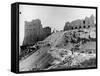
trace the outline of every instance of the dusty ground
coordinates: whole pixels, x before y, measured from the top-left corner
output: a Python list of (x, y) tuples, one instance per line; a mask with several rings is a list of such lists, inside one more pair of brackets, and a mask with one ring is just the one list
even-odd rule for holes
[[(43, 41), (44, 42), (42, 47), (34, 53), (27, 58), (25, 59), (20, 61), (20, 71), (24, 71), (33, 70), (37, 68), (38, 70), (40, 69), (44, 70), (55, 69), (63, 69), (67, 68), (65, 69), (72, 68), (78, 68), (95, 67), (96, 65), (96, 43), (95, 39), (96, 39), (95, 33), (93, 28), (92, 32), (91, 29), (85, 30), (87, 29), (81, 31), (84, 31), (82, 32), (78, 32), (78, 30), (67, 31), (54, 33)], [(45, 45), (45, 42), (49, 42), (47, 43), (51, 45), (49, 46)], [(89, 38), (90, 36), (91, 38), (91, 39)], [(79, 39), (81, 40), (78, 40)]]

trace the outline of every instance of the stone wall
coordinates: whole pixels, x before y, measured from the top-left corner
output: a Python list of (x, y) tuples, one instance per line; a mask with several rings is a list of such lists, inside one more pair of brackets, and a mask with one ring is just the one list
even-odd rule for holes
[(66, 22), (65, 24), (64, 31), (68, 30), (79, 29), (85, 29), (93, 27), (95, 27), (95, 25), (94, 20), (95, 22), (94, 18), (95, 19), (93, 15), (89, 16), (91, 17), (85, 17), (85, 19), (84, 20), (80, 19), (75, 20), (71, 22)]
[(23, 45), (32, 45), (36, 43), (37, 41), (41, 41), (51, 34), (51, 28), (49, 27), (42, 28), (42, 25), (40, 20), (38, 19), (34, 20), (33, 20), (30, 22), (25, 21), (25, 32), (24, 30), (25, 33), (23, 43)]

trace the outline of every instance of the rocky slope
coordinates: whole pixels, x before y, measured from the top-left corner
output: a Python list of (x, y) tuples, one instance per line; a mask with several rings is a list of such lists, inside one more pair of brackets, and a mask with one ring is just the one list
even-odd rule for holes
[[(91, 59), (96, 59), (96, 41), (95, 41), (96, 39), (95, 28), (89, 28), (91, 29), (87, 29), (73, 30), (65, 31), (54, 33), (49, 36), (44, 40), (40, 42), (37, 42), (36, 46), (39, 46), (39, 48), (36, 52), (32, 54), (27, 58), (23, 60), (20, 61), (20, 71), (31, 70), (38, 69), (36, 70), (41, 70), (56, 69), (60, 69), (77, 68), (74, 66), (78, 66), (76, 67), (83, 65), (82, 63), (86, 61), (86, 60), (89, 61)], [(82, 66), (83, 69), (86, 66)], [(92, 67), (92, 66), (93, 65), (89, 66)], [(38, 56), (37, 54), (38, 52)], [(95, 63), (94, 65), (96, 65)]]

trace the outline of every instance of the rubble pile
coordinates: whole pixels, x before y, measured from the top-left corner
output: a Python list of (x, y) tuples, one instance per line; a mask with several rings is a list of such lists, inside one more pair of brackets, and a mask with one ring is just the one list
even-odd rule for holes
[[(28, 54), (24, 56), (24, 59), (21, 59), (20, 62), (20, 66), (21, 64), (20, 70), (27, 70), (25, 69), (32, 70), (37, 70), (35, 69), (39, 70), (42, 69), (40, 70), (55, 69), (63, 69), (78, 68), (91, 67), (96, 65), (94, 64), (96, 59), (96, 48), (95, 43), (96, 37), (95, 33), (95, 29), (83, 29), (79, 30), (75, 30), (60, 32), (55, 33), (51, 35), (44, 40), (42, 41), (38, 41), (35, 45), (31, 46), (30, 46), (25, 50), (30, 50), (25, 52), (28, 52)], [(94, 63), (92, 64), (91, 62), (91, 66), (89, 62), (89, 61)], [(39, 53), (38, 55), (34, 55), (38, 53)], [(37, 59), (32, 59), (34, 57)], [(94, 34), (92, 34), (90, 33), (93, 32)], [(83, 64), (84, 62), (85, 64), (85, 65)], [(46, 57), (47, 56), (49, 57)], [(26, 60), (25, 58), (26, 57)]]
[(22, 71), (28, 71), (41, 70), (58, 69), (65, 69), (78, 68), (82, 68), (95, 67), (96, 65), (96, 27), (93, 25), (95, 25), (93, 21), (94, 21), (94, 17), (92, 16), (89, 18), (86, 17), (85, 20), (77, 20), (70, 22), (72, 23), (68, 22), (66, 23), (64, 29), (61, 31), (56, 32), (52, 33), (51, 34), (51, 29), (52, 28), (48, 27), (43, 28), (40, 20), (38, 19), (34, 20), (31, 22), (26, 22), (25, 25), (25, 36), (23, 42), (23, 46), (21, 46), (21, 52), (19, 55), (19, 70)]
[[(64, 44), (63, 42), (64, 45), (66, 42), (66, 45), (65, 46), (60, 48), (58, 47), (53, 47), (48, 51), (54, 59), (54, 60), (51, 64), (51, 66), (47, 69), (62, 69), (67, 68), (65, 69), (71, 68), (75, 68), (77, 67), (78, 69), (78, 66), (82, 68), (87, 67), (85, 66), (81, 66), (83, 62), (91, 60), (96, 58), (96, 54), (95, 49), (97, 47), (93, 46), (92, 48), (83, 48), (85, 49), (81, 48), (85, 45), (85, 46), (87, 45), (88, 47), (87, 43), (90, 43), (91, 46), (91, 42), (95, 43), (93, 42), (95, 41), (91, 41), (91, 38), (89, 38), (90, 36), (95, 39), (97, 37), (92, 36), (91, 33), (92, 32), (94, 32), (95, 35), (95, 30), (89, 31), (92, 29), (85, 30), (87, 29), (80, 29), (82, 30), (78, 30), (68, 31), (64, 32), (64, 33), (62, 37), (64, 41), (65, 39), (65, 43), (63, 40)], [(72, 44), (72, 47), (68, 49), (68, 48), (66, 49), (65, 47), (70, 44), (67, 43), (70, 43)], [(88, 66), (90, 66), (89, 64)]]

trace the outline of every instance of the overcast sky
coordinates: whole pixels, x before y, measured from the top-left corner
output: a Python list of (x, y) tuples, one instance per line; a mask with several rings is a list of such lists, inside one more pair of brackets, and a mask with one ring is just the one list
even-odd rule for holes
[(43, 6), (39, 6), (33, 5), (35, 6), (31, 5), (20, 5), (20, 9), (19, 7), (21, 13), (19, 17), (19, 21), (20, 31), (19, 29), (20, 33), (19, 35), (20, 37), (20, 45), (22, 44), (24, 36), (24, 24), (25, 26), (24, 22), (27, 21), (32, 21), (34, 19), (40, 19), (43, 27), (49, 26), (53, 29), (56, 28), (58, 30), (62, 30), (65, 24), (65, 22), (69, 21), (70, 22), (77, 19), (84, 19), (86, 16), (89, 17), (93, 14), (95, 17), (96, 12), (95, 9), (78, 8), (66, 7), (59, 7)]

